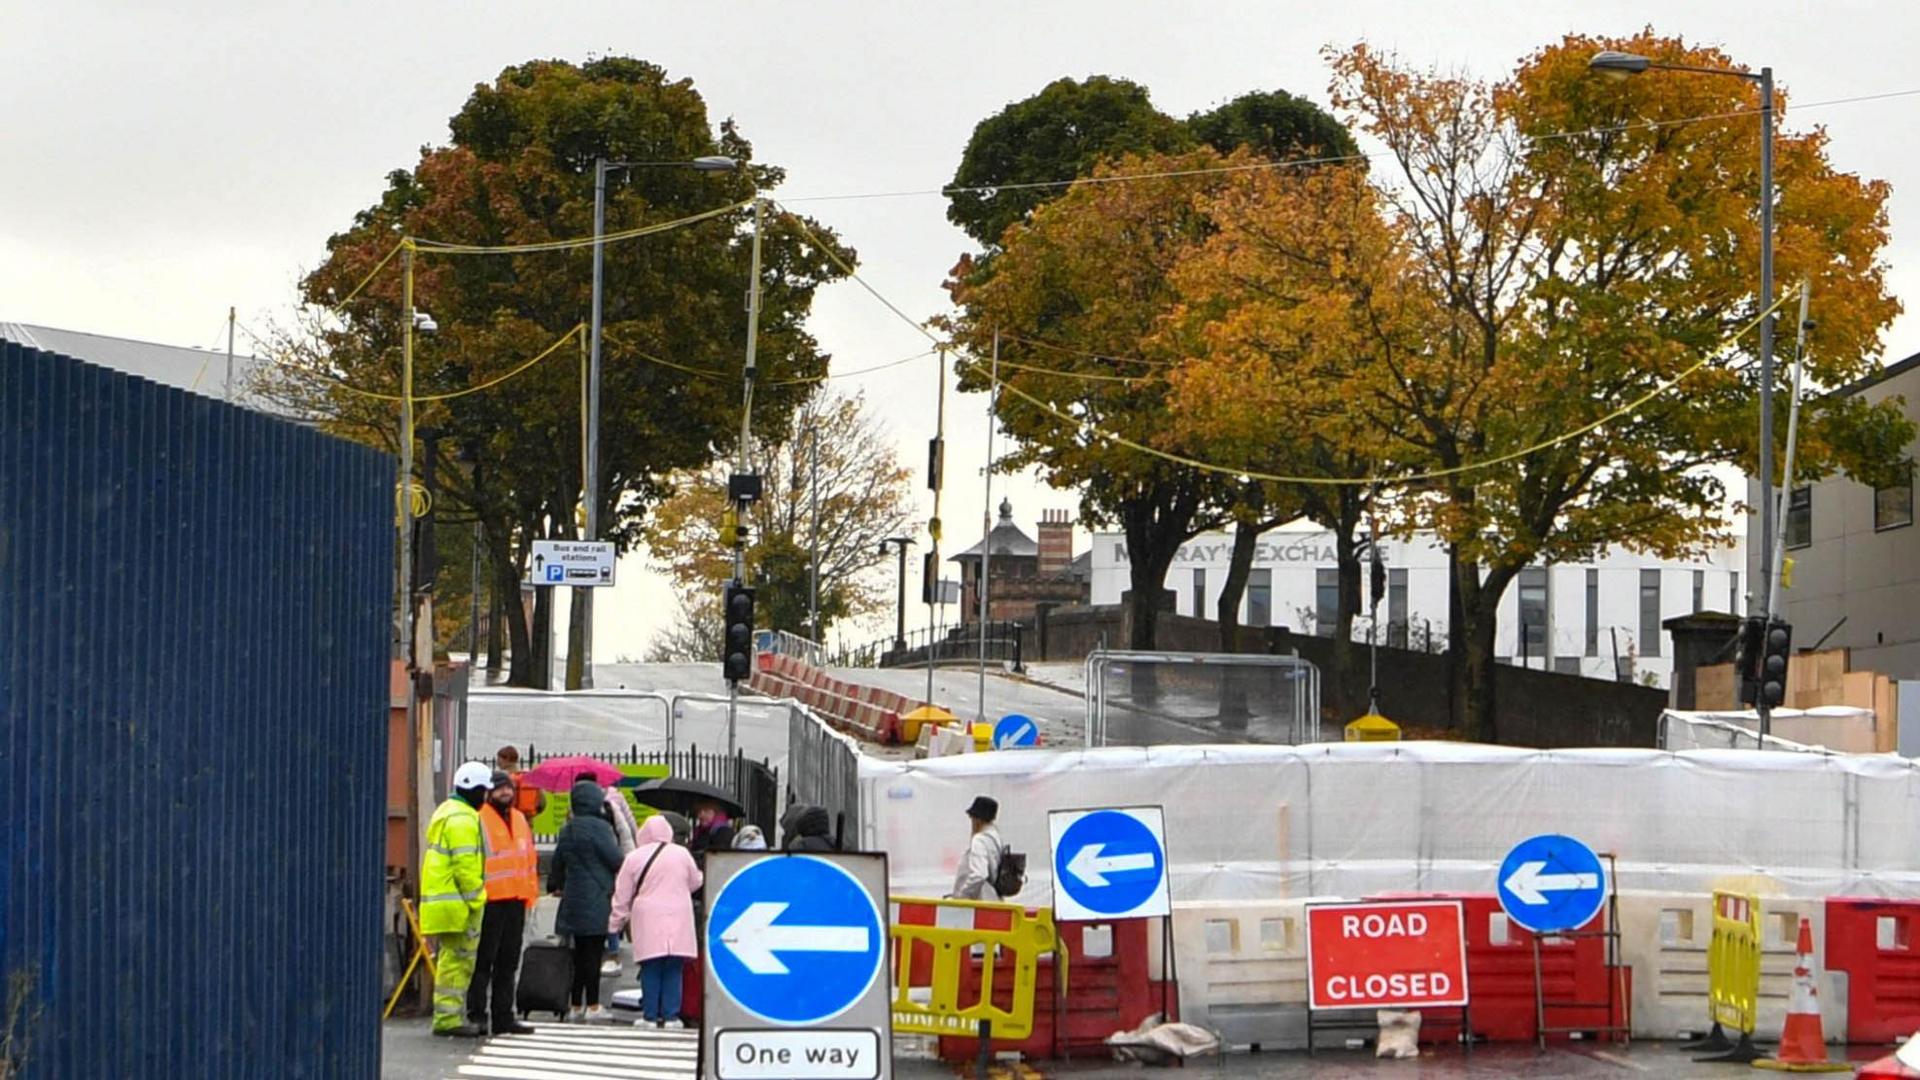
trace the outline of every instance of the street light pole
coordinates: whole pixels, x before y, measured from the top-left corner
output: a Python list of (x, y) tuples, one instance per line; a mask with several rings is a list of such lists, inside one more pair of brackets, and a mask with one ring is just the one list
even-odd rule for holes
[(988, 634), (991, 540), (993, 526), (991, 493), (992, 489), (993, 449), (998, 391), (997, 380), (1000, 335), (996, 327), (993, 344), (990, 395), (988, 401), (987, 451), (985, 475), (985, 503), (983, 507), (983, 537), (981, 555), (978, 565), (978, 617), (979, 621), (978, 684), (979, 722), (986, 723), (989, 719), (986, 703), (986, 655)]
[(810, 553), (809, 628), (814, 644), (824, 646), (824, 636), (821, 630), (819, 618), (820, 527), (818, 494), (819, 436), (817, 421), (809, 430), (810, 464), (809, 490), (810, 512)]
[[(1628, 77), (1653, 69), (1733, 77), (1757, 83), (1761, 97), (1760, 198), (1760, 289), (1757, 306), (1766, 313), (1774, 302), (1774, 78), (1771, 66), (1753, 72), (1656, 62), (1645, 56), (1609, 50), (1598, 53), (1589, 61), (1590, 69), (1613, 77)], [(1770, 312), (1761, 318), (1759, 333), (1759, 392), (1760, 438), (1758, 450), (1758, 484), (1760, 491), (1760, 561), (1756, 578), (1757, 616), (1764, 626), (1773, 616), (1770, 603), (1773, 572), (1774, 521), (1779, 509), (1774, 488), (1773, 450), (1774, 342), (1774, 318)], [(1757, 695), (1756, 708), (1763, 737), (1769, 729), (1771, 706), (1764, 695)]]
[[(600, 540), (600, 422), (606, 180), (610, 170), (646, 167), (685, 167), (703, 171), (732, 171), (740, 166), (733, 158), (713, 156), (682, 162), (612, 162), (602, 157), (595, 159), (590, 331), (586, 411), (585, 458), (583, 482), (585, 509), (585, 540)], [(575, 603), (582, 605), (584, 618), (579, 684), (580, 689), (594, 688), (592, 661), (594, 587), (576, 588)]]
[[(748, 475), (751, 418), (756, 364), (758, 318), (761, 306), (762, 244), (766, 200), (756, 196), (753, 202), (753, 230), (751, 246), (750, 275), (747, 305), (749, 318), (743, 376), (743, 408), (735, 474), (743, 478)], [(736, 750), (738, 683), (730, 681), (728, 708), (728, 756), (733, 756)], [(745, 585), (744, 542), (741, 532), (737, 530), (734, 537), (733, 580), (736, 585)], [(744, 529), (750, 499), (744, 491), (736, 490), (734, 494), (736, 523)]]
[[(595, 158), (591, 303), (584, 474), (585, 540), (596, 541), (600, 536), (599, 509), (599, 449), (603, 299), (603, 275), (606, 177), (610, 165), (605, 158)], [(592, 649), (593, 633), (593, 587), (575, 589), (575, 603), (582, 605), (584, 622), (578, 687), (591, 690), (594, 686)]]

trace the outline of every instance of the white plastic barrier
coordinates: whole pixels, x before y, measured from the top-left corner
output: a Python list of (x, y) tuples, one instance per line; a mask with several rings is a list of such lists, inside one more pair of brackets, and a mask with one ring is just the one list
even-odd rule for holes
[(1183, 1020), (1214, 1031), (1229, 1048), (1256, 1046), (1269, 1050), (1298, 1048), (1306, 1046), (1306, 945), (1303, 900), (1262, 902), (1220, 901), (1186, 901), (1173, 906), (1174, 945)]
[(1460, 744), (1410, 742), (1305, 746), (1186, 746), (997, 752), (906, 762), (861, 758), (862, 844), (888, 852), (896, 891), (944, 890), (967, 841), (965, 809), (976, 794), (998, 799), (1002, 837), (1031, 860), (1022, 902), (1047, 903), (1050, 896), (1048, 809), (1152, 804), (1165, 807), (1174, 900), (1266, 901), (1317, 895), (1359, 896), (1391, 892), (1487, 892), (1499, 862), (1517, 841), (1537, 833), (1564, 832), (1617, 855), (1622, 891), (1706, 895), (1724, 879), (1762, 876), (1775, 896), (1819, 899), (1834, 895), (1919, 897), (1920, 765), (1897, 757), (1702, 750), (1683, 752), (1619, 749), (1541, 751)]
[[(1623, 960), (1633, 969), (1633, 1033), (1639, 1037), (1670, 1039), (1687, 1033), (1703, 1034), (1711, 1024), (1707, 1002), (1708, 974), (1707, 951), (1712, 932), (1711, 899), (1707, 894), (1624, 894), (1620, 898)], [(1810, 919), (1816, 945), (1816, 971), (1825, 952), (1825, 901), (1766, 896), (1771, 882), (1733, 879), (1721, 887), (1759, 895), (1762, 918), (1762, 958), (1756, 1038), (1777, 1039), (1784, 1023), (1796, 954), (1799, 918)], [(1820, 971), (1819, 993), (1824, 1033), (1837, 1041), (1846, 1031), (1847, 996), (1845, 974)]]

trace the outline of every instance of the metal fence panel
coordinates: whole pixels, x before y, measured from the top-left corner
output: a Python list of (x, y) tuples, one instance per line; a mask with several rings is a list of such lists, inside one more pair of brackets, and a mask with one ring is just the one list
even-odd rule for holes
[(1312, 663), (1296, 656), (1096, 650), (1086, 660), (1086, 746), (1151, 745), (1214, 742), (1259, 742), (1297, 745), (1321, 740), (1319, 671)]
[(391, 459), (290, 423), (46, 352), (0, 344), (0, 680), (0, 787), (7, 807), (0, 835), (0, 965), (14, 1009), (1, 1009), (23, 1077), (371, 1077), (377, 1074), (389, 591), (392, 579)]
[(859, 749), (852, 740), (831, 728), (800, 705), (789, 705), (789, 749), (787, 781), (790, 801), (821, 806), (833, 816), (838, 835), (844, 837), (848, 849), (858, 848), (862, 836), (859, 785)]

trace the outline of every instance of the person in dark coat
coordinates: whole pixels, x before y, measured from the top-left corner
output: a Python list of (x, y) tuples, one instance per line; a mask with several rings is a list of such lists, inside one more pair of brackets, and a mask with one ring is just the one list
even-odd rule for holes
[(557, 837), (548, 880), (548, 891), (562, 898), (555, 920), (555, 932), (572, 937), (574, 981), (570, 993), (570, 1019), (605, 1020), (608, 1015), (600, 1003), (600, 978), (615, 879), (624, 860), (613, 826), (602, 814), (606, 791), (589, 779), (573, 784), (569, 819)]
[(784, 850), (791, 852), (830, 852), (838, 850), (832, 838), (831, 818), (824, 806), (798, 805), (789, 813), (784, 838)]
[(734, 831), (731, 820), (724, 807), (712, 801), (702, 801), (696, 805), (695, 821), (688, 846), (698, 865), (704, 869), (705, 855), (710, 851), (731, 849)]

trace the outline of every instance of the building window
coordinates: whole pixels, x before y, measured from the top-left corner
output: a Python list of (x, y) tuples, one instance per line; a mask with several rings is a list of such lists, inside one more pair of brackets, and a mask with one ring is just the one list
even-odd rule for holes
[(1333, 637), (1337, 628), (1339, 599), (1339, 570), (1322, 568), (1316, 571), (1316, 599), (1314, 632), (1316, 636)]
[(1584, 653), (1589, 657), (1597, 657), (1599, 653), (1599, 574), (1596, 568), (1588, 568), (1585, 572), (1585, 601)]
[(1657, 657), (1662, 655), (1661, 598), (1661, 571), (1657, 569), (1642, 569), (1640, 573), (1640, 652), (1642, 656)]
[(1704, 596), (1705, 574), (1704, 570), (1693, 570), (1692, 575), (1692, 610), (1695, 614), (1704, 610)]
[(1740, 575), (1738, 571), (1733, 571), (1730, 576), (1729, 599), (1728, 613), (1738, 616), (1742, 613), (1742, 599), (1740, 591)]
[(1874, 494), (1874, 528), (1878, 531), (1911, 525), (1913, 520), (1913, 485), (1910, 465), (1905, 478), (1894, 486), (1885, 488), (1876, 488)]
[(1197, 618), (1206, 618), (1206, 569), (1198, 568), (1193, 571), (1193, 616)]
[(1789, 496), (1785, 527), (1785, 541), (1788, 548), (1801, 548), (1811, 544), (1811, 487), (1804, 486), (1792, 489)]
[(1251, 573), (1247, 589), (1248, 605), (1248, 626), (1262, 628), (1271, 626), (1271, 569), (1254, 569)]
[(1391, 647), (1406, 648), (1408, 644), (1409, 617), (1408, 606), (1408, 571), (1403, 568), (1388, 569), (1388, 643)]
[(1541, 566), (1522, 569), (1519, 576), (1519, 616), (1522, 634), (1519, 652), (1526, 658), (1545, 655), (1548, 636), (1548, 597), (1547, 570)]

